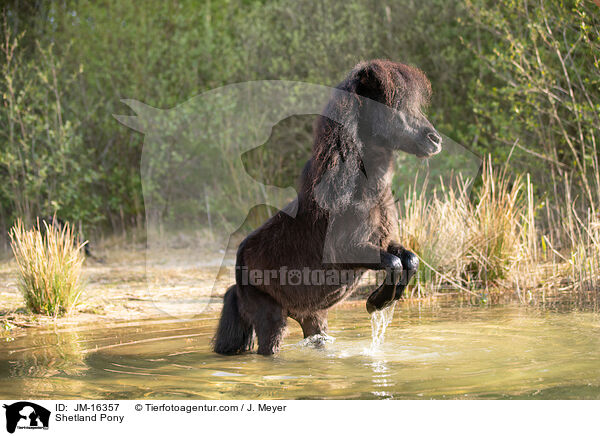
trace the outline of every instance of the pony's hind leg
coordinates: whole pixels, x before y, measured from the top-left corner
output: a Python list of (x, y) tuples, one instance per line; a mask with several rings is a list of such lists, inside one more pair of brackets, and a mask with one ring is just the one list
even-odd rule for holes
[(328, 329), (327, 318), (327, 310), (323, 310), (299, 316), (292, 316), (301, 326), (305, 340), (308, 339), (308, 343), (313, 346), (320, 348), (327, 342), (331, 342), (334, 340), (327, 333)]
[(245, 285), (241, 287), (240, 298), (240, 308), (245, 319), (253, 325), (258, 341), (258, 353), (264, 355), (271, 355), (277, 353), (281, 346), (286, 325), (286, 314), (281, 306), (270, 296), (250, 285)]
[(328, 330), (327, 315), (327, 310), (323, 310), (321, 311), (317, 311), (309, 314), (298, 316), (292, 316), (301, 326), (303, 332), (304, 338), (316, 335), (326, 335)]

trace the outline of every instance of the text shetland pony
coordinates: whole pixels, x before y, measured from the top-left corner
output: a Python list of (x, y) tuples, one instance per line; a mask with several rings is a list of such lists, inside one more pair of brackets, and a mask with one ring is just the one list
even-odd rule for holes
[[(315, 136), (312, 157), (305, 167), (300, 181), (296, 218), (280, 211), (248, 236), (238, 247), (236, 267), (236, 284), (227, 290), (219, 324), (213, 343), (215, 352), (223, 354), (235, 354), (252, 349), (254, 333), (258, 340), (258, 354), (270, 355), (279, 350), (288, 316), (299, 322), (306, 337), (327, 332), (327, 310), (354, 291), (361, 275), (368, 269), (387, 271), (386, 281), (368, 297), (367, 306), (369, 312), (382, 309), (400, 297), (418, 265), (417, 256), (401, 247), (397, 236), (398, 218), (391, 190), (393, 170), (393, 151), (400, 150), (425, 158), (441, 151), (441, 138), (419, 109), (428, 101), (431, 92), (430, 83), (421, 71), (413, 67), (385, 60), (375, 60), (358, 64), (340, 85), (315, 125)], [(339, 282), (327, 283), (302, 280), (282, 280), (280, 276), (262, 281), (247, 280), (252, 271), (287, 271), (356, 271), (353, 277), (341, 274)]]

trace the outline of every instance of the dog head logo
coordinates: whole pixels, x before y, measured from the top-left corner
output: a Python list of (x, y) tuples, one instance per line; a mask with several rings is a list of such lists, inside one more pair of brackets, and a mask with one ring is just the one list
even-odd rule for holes
[[(343, 130), (344, 134), (357, 136), (361, 119), (401, 119), (397, 110), (385, 104), (360, 96), (350, 90), (290, 81), (258, 81), (230, 85), (201, 94), (172, 109), (158, 109), (134, 100), (122, 100), (136, 115), (115, 115), (117, 121), (145, 135), (141, 158), (141, 180), (146, 216), (146, 264), (149, 298), (160, 311), (168, 313), (185, 303), (187, 313), (199, 314), (205, 310), (213, 296), (218, 294), (217, 281), (220, 273), (226, 270), (228, 258), (233, 258), (238, 244), (233, 236), (240, 233), (252, 210), (259, 205), (271, 206), (271, 210), (281, 210), (292, 218), (296, 217), (298, 205), (296, 188), (289, 186), (282, 187), (262, 183), (248, 173), (241, 156), (268, 143), (276, 126), (292, 116), (317, 115), (332, 121), (321, 124), (326, 128)], [(349, 176), (338, 170), (351, 167), (350, 163), (333, 168), (323, 167), (314, 197), (320, 207), (333, 215), (323, 253), (325, 262), (371, 263), (380, 259), (364, 259), (363, 252), (346, 251), (349, 228), (355, 228), (336, 212), (342, 202), (353, 202), (351, 196), (339, 198), (335, 189), (341, 179), (349, 187), (348, 192), (369, 188), (377, 177), (371, 177), (377, 169), (365, 147), (360, 146), (351, 157), (359, 162), (361, 170)], [(177, 267), (206, 268), (221, 265), (209, 278), (210, 282), (186, 287), (185, 300), (173, 301), (169, 283), (156, 287), (149, 273), (181, 261), (166, 256), (167, 248), (185, 248), (185, 264), (177, 263)], [(445, 140), (445, 153), (464, 156), (460, 162), (474, 162), (467, 174), (475, 175), (479, 169), (478, 159), (458, 144)], [(418, 169), (405, 167), (398, 173), (412, 182)], [(205, 262), (208, 250), (216, 257)], [(440, 159), (428, 164), (432, 170)], [(445, 169), (439, 169), (436, 174), (446, 174)], [(331, 150), (335, 151), (336, 144), (331, 144)]]
[[(291, 201), (298, 195), (294, 186), (280, 187), (262, 183), (248, 174), (242, 160), (242, 155), (263, 145), (269, 140), (274, 126), (290, 116), (320, 114), (333, 91), (328, 87), (297, 82), (277, 81), (261, 81), (235, 84), (213, 90), (195, 97), (171, 109), (157, 109), (134, 100), (123, 100), (137, 115), (115, 115), (116, 120), (145, 135), (141, 158), (141, 177), (146, 217), (146, 270), (150, 271), (165, 261), (165, 248), (173, 246), (172, 235), (184, 229), (201, 234), (202, 229), (210, 230), (211, 251), (218, 257), (210, 261), (221, 266), (230, 246), (230, 237), (242, 227), (252, 209), (262, 204), (295, 217), (297, 204)], [(178, 244), (190, 251), (186, 256), (192, 263), (206, 257), (206, 240), (192, 241), (188, 238)], [(201, 313), (211, 301), (203, 291), (199, 297), (185, 300), (190, 312)], [(160, 311), (170, 313), (172, 305), (160, 294), (150, 291), (149, 297)], [(213, 296), (219, 272), (215, 272), (210, 284)]]
[(6, 428), (9, 433), (14, 433), (16, 429), (48, 429), (51, 412), (43, 407), (31, 402), (22, 401), (8, 405), (4, 405), (6, 416)]

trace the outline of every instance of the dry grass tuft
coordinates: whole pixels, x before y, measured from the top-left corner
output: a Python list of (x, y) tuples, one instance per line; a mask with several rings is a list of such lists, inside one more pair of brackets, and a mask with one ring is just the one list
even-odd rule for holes
[(438, 190), (429, 195), (426, 189), (411, 189), (400, 206), (400, 221), (402, 238), (421, 257), (420, 293), (429, 293), (445, 288), (458, 289), (470, 293), (475, 293), (491, 284), (507, 279), (524, 252), (521, 246), (528, 241), (523, 236), (526, 232), (527, 206), (523, 180), (519, 177), (511, 179), (504, 170), (494, 170), (489, 159), (484, 164), (481, 181), (473, 201), (470, 197), (472, 182), (456, 176), (449, 186), (442, 182)]
[(65, 224), (62, 228), (39, 221), (33, 229), (26, 230), (20, 219), (10, 230), (11, 246), (19, 271), (18, 286), (25, 300), (27, 308), (33, 312), (53, 316), (58, 316), (66, 313), (76, 305), (82, 290), (81, 281), (81, 271), (85, 256), (83, 250), (83, 245), (78, 242), (75, 232), (69, 224)]

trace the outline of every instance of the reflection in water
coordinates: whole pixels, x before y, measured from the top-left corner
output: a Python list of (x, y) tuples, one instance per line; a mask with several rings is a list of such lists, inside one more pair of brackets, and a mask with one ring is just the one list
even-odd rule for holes
[[(38, 332), (28, 330), (29, 335), (27, 341), (17, 340), (10, 342), (10, 349), (1, 351), (0, 372), (1, 377), (10, 383), (5, 387), (0, 380), (0, 395), (4, 397), (25, 398), (43, 397), (45, 392), (54, 390), (56, 383), (55, 378), (66, 377), (75, 377), (83, 375), (87, 369), (84, 359), (79, 333), (72, 331), (62, 332), (48, 331), (42, 335), (35, 334)], [(22, 396), (16, 393), (23, 392)]]
[(384, 390), (387, 388), (393, 386), (393, 381), (389, 377), (390, 373), (385, 361), (381, 360), (382, 361), (376, 361), (370, 364), (372, 368), (373, 374), (373, 389), (383, 389), (371, 392), (376, 396), (382, 398), (393, 398), (393, 393)]
[(12, 350), (9, 355), (14, 357), (8, 361), (10, 377), (30, 377), (34, 378), (51, 377), (60, 374), (79, 375), (88, 368), (85, 364), (79, 336), (77, 332), (63, 332), (58, 333), (32, 336), (25, 347)]
[(7, 398), (174, 398), (218, 399), (289, 398), (600, 398), (600, 318), (599, 314), (580, 312), (562, 313), (536, 310), (520, 306), (474, 307), (453, 304), (420, 306), (400, 301), (401, 310), (386, 328), (375, 329), (384, 339), (374, 349), (370, 321), (362, 304), (350, 302), (331, 311), (329, 322), (334, 341), (308, 345), (302, 341), (301, 330), (290, 321), (290, 333), (280, 354), (274, 358), (255, 355), (219, 356), (211, 352), (209, 344), (217, 322), (215, 312), (193, 322), (158, 319), (102, 325), (81, 326), (73, 329), (29, 329), (12, 332), (12, 340), (0, 346), (0, 396)]

